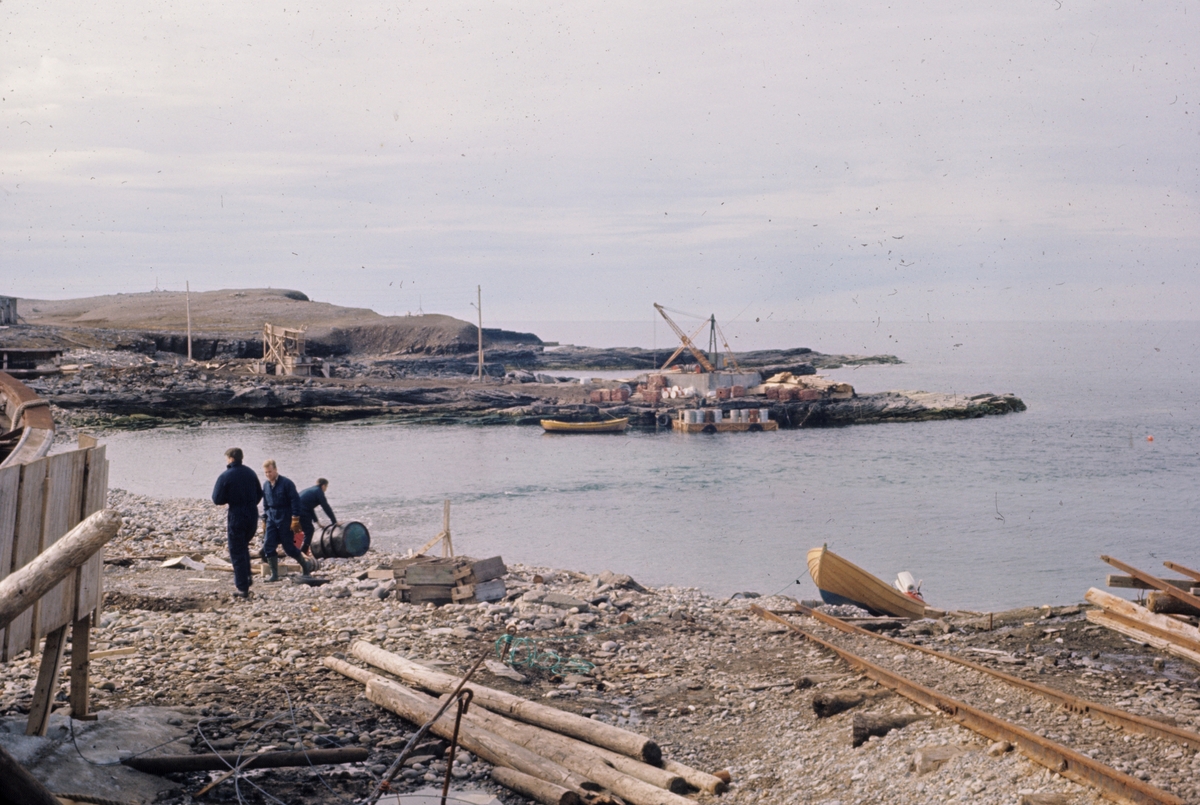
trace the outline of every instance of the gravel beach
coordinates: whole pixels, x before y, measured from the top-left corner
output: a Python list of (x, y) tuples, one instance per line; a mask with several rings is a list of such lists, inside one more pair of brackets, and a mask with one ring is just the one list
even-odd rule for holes
[[(900, 697), (886, 694), (830, 718), (817, 718), (812, 705), (814, 693), (875, 688), (834, 656), (749, 612), (751, 602), (778, 612), (793, 607), (788, 597), (716, 599), (694, 588), (616, 586), (567, 570), (509, 564), (509, 599), (493, 604), (426, 606), (398, 602), (388, 582), (357, 579), (365, 570), (394, 557), (373, 552), (355, 560), (325, 560), (318, 574), (331, 580), (322, 587), (256, 581), (250, 601), (234, 601), (228, 571), (160, 567), (163, 557), (224, 557), (224, 511), (203, 500), (157, 500), (113, 489), (109, 503), (124, 516), (123, 530), (106, 551), (105, 603), (91, 651), (135, 650), (93, 661), (94, 710), (155, 706), (175, 708), (190, 737), (166, 751), (246, 751), (355, 745), (371, 749), (368, 763), (315, 769), (259, 770), (216, 786), (202, 801), (317, 803), (364, 797), (416, 727), (365, 700), (360, 685), (321, 667), (324, 656), (346, 657), (357, 639), (457, 674), (484, 652), (495, 658), (495, 642), (511, 624), (529, 642), (520, 658), (544, 666), (563, 660), (552, 672), (516, 663), (522, 681), (481, 669), (477, 681), (645, 734), (661, 744), (665, 757), (710, 772), (729, 770), (733, 784), (724, 795), (696, 794), (697, 802), (850, 804), (863, 802), (1092, 803), (1099, 795)], [(1024, 610), (994, 617), (994, 630), (984, 631), (976, 614), (910, 623), (898, 636), (1003, 668), (1065, 691), (1197, 730), (1200, 726), (1196, 668), (1088, 624), (1080, 606)], [(852, 649), (900, 668), (952, 695), (997, 700), (1004, 715), (1192, 802), (1200, 801), (1200, 756), (1192, 749), (1123, 733), (996, 683), (977, 684), (969, 670), (928, 660), (922, 664), (875, 640)], [(15, 717), (27, 712), (38, 662), (26, 654), (6, 667), (0, 712)], [(402, 792), (440, 783), (444, 742), (432, 741), (398, 779)], [(851, 746), (851, 721), (860, 712), (921, 715), (914, 724)], [(489, 790), (506, 803), (526, 802), (489, 781), (489, 765), (460, 751), (452, 773), (462, 786)], [(172, 775), (176, 788), (160, 796), (163, 802), (188, 803), (211, 773)], [(577, 600), (572, 608), (542, 602), (550, 591)], [(794, 617), (794, 621), (828, 638), (833, 630)]]

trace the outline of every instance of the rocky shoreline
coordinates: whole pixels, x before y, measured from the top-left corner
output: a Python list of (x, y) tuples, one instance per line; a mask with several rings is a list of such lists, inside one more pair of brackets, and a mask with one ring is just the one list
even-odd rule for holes
[[(600, 381), (582, 384), (572, 378), (515, 370), (482, 384), (462, 375), (410, 377), (395, 369), (394, 359), (352, 364), (349, 377), (311, 378), (248, 374), (243, 362), (186, 364), (176, 356), (159, 355), (157, 360), (122, 351), (76, 350), (64, 359), (74, 372), (27, 381), (35, 391), (62, 412), (65, 419), (75, 426), (133, 428), (231, 418), (333, 421), (377, 417), (412, 423), (499, 425), (536, 425), (544, 418), (583, 420), (612, 416), (629, 417), (632, 428), (667, 428), (676, 409), (698, 405), (697, 399), (663, 400), (654, 405), (625, 402), (594, 404), (588, 400), (591, 389), (621, 387), (621, 381)], [(970, 396), (898, 391), (841, 398), (783, 402), (759, 400), (783, 428), (826, 427), (889, 422), (973, 418), (1025, 410), (1024, 402), (1013, 395), (982, 394)], [(786, 366), (797, 375), (814, 373), (814, 364), (792, 362), (768, 366), (772, 371)], [(750, 398), (715, 402), (716, 407), (731, 408), (752, 404)], [(849, 356), (820, 356), (819, 364), (849, 360)]]
[[(164, 707), (180, 739), (171, 752), (363, 746), (371, 750), (368, 762), (350, 767), (251, 771), (236, 792), (230, 781), (205, 796), (204, 802), (265, 802), (267, 795), (297, 805), (363, 797), (415, 728), (365, 700), (359, 686), (321, 667), (325, 656), (346, 657), (352, 641), (360, 639), (451, 672), (460, 672), (511, 625), (541, 653), (555, 652), (592, 671), (561, 676), (518, 664), (518, 674), (480, 672), (483, 683), (641, 732), (657, 741), (670, 757), (706, 771), (729, 770), (733, 783), (728, 793), (694, 795), (699, 804), (806, 803), (821, 805), (856, 802), (1099, 803), (1099, 796), (934, 714), (854, 748), (850, 740), (851, 712), (819, 719), (812, 708), (813, 693), (861, 688), (864, 682), (829, 654), (748, 613), (750, 602), (781, 611), (792, 607), (788, 597), (716, 599), (695, 588), (606, 585), (602, 576), (509, 563), (509, 598), (495, 604), (424, 606), (398, 602), (385, 581), (360, 580), (363, 571), (393, 557), (373, 552), (358, 560), (328, 560), (320, 574), (330, 580), (325, 586), (256, 583), (249, 602), (234, 602), (228, 572), (161, 567), (163, 556), (223, 554), (223, 511), (203, 500), (159, 500), (112, 490), (109, 503), (124, 517), (124, 527), (107, 551), (105, 604), (91, 650), (111, 655), (93, 662), (94, 707), (111, 715)], [(1041, 683), (1195, 729), (1200, 726), (1196, 669), (1088, 624), (1079, 605), (996, 613), (990, 630), (978, 613), (953, 613), (940, 620), (915, 621), (896, 635), (1033, 676)], [(1200, 770), (1200, 756), (1187, 749), (1164, 758), (1136, 739), (1125, 751), (1128, 769), (1144, 780), (1182, 792)], [(0, 713), (17, 725), (28, 709), (38, 658), (23, 655), (8, 666), (0, 695)], [(398, 780), (401, 793), (437, 784), (446, 769), (435, 740)], [(489, 791), (507, 804), (525, 802), (490, 782), (488, 764), (461, 753), (454, 763), (455, 784)], [(1064, 733), (1062, 710), (1003, 694), (1029, 728), (1051, 736)], [(146, 800), (181, 805), (211, 777), (207, 772), (156, 779)], [(938, 671), (940, 687), (959, 691), (971, 672), (951, 666)], [(875, 713), (911, 713), (907, 701), (887, 696), (868, 706)], [(57, 736), (70, 747), (68, 729), (62, 725)]]

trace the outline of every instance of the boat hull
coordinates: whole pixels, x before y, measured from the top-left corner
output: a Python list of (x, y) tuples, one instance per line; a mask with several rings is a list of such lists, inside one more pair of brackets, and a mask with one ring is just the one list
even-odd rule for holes
[(554, 420), (540, 420), (540, 424), (547, 433), (618, 433), (626, 431), (630, 418), (622, 418), (613, 420), (597, 422), (577, 423)]
[(809, 571), (824, 602), (836, 605), (851, 604), (867, 610), (875, 615), (911, 618), (921, 618), (925, 616), (926, 604), (900, 592), (866, 571), (825, 548), (810, 549), (807, 556)]

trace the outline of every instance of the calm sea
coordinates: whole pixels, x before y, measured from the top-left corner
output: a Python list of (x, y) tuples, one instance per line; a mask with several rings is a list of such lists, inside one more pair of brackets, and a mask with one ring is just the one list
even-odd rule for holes
[[(331, 479), (329, 497), (339, 517), (367, 522), (379, 547), (403, 549), (420, 545), (440, 530), (443, 498), (451, 499), (454, 543), (459, 552), (552, 567), (625, 572), (646, 583), (697, 586), (722, 597), (737, 591), (816, 596), (804, 562), (807, 549), (823, 544), (889, 581), (902, 569), (917, 576), (931, 605), (982, 610), (1081, 601), (1088, 586), (1104, 584), (1103, 552), (1165, 576), (1164, 559), (1200, 568), (1200, 323), (812, 323), (763, 323), (725, 328), (736, 349), (806, 345), (825, 352), (893, 353), (907, 363), (830, 371), (862, 392), (914, 389), (960, 393), (1014, 392), (1027, 402), (1027, 412), (985, 419), (708, 436), (642, 432), (623, 435), (550, 436), (533, 427), (415, 426), (379, 421), (337, 424), (235, 424), (108, 434), (112, 486), (158, 497), (206, 497), (223, 465), (224, 448), (241, 445), (252, 466), (271, 456), (302, 488), (319, 475)], [(600, 346), (668, 346), (668, 333), (648, 322), (578, 324), (510, 322), (550, 340)]]

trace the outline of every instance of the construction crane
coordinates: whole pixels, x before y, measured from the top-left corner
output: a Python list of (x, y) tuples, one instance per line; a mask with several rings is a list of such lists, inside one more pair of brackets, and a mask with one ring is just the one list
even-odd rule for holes
[[(715, 315), (712, 315), (706, 320), (689, 336), (671, 319), (662, 305), (654, 303), (654, 307), (662, 316), (681, 340), (681, 344), (669, 358), (661, 365), (660, 370), (665, 370), (686, 348), (695, 357), (698, 363), (705, 371), (710, 373), (718, 371), (718, 367), (695, 345), (693, 340), (706, 325), (710, 325), (709, 351), (710, 355), (718, 356), (716, 338), (719, 333), (726, 352), (734, 366), (735, 370), (740, 371), (736, 361), (732, 356), (732, 351), (723, 333), (716, 322)], [(720, 357), (715, 360), (720, 364)]]

